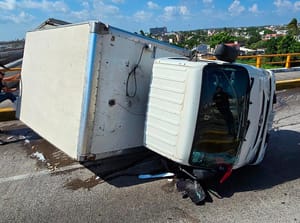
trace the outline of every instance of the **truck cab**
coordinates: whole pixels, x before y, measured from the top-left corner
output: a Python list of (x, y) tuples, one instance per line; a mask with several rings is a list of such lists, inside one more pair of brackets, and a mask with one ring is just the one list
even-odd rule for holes
[(208, 60), (192, 61), (186, 58), (163, 58), (155, 60), (153, 68), (153, 75), (150, 90), (145, 130), (144, 143), (146, 147), (182, 165), (190, 166), (196, 169), (218, 169), (221, 165), (235, 169), (250, 164), (257, 164), (262, 161), (267, 146), (267, 134), (272, 122), (272, 110), (275, 87), (275, 79), (272, 72), (256, 68), (249, 65)]

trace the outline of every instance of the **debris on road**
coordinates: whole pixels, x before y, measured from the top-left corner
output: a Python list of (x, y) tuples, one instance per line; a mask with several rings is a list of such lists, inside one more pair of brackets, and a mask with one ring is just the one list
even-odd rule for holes
[(160, 178), (164, 178), (171, 177), (175, 176), (174, 173), (168, 172), (164, 173), (158, 174), (141, 174), (137, 177), (140, 179), (147, 179)]
[(30, 155), (32, 156), (29, 157), (33, 158), (37, 158), (39, 161), (46, 162), (46, 160), (43, 154), (39, 152), (36, 152)]

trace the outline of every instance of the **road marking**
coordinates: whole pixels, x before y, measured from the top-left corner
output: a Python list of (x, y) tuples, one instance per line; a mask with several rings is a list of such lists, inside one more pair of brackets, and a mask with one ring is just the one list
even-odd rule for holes
[(76, 165), (67, 166), (60, 168), (55, 171), (44, 170), (37, 172), (33, 173), (25, 174), (14, 176), (2, 178), (0, 178), (0, 184), (3, 183), (17, 181), (26, 179), (35, 177), (47, 175), (60, 173), (61, 172), (70, 170), (75, 169), (83, 168), (85, 167), (80, 164), (74, 164)]

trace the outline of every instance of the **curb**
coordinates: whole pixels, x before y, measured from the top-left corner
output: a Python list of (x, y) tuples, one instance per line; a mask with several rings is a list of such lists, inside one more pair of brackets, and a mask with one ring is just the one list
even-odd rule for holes
[(16, 112), (14, 108), (8, 107), (6, 108), (0, 108), (0, 122), (15, 120), (16, 120)]
[(294, 79), (290, 80), (284, 80), (276, 81), (276, 90), (279, 90), (288, 89), (300, 87), (300, 79)]

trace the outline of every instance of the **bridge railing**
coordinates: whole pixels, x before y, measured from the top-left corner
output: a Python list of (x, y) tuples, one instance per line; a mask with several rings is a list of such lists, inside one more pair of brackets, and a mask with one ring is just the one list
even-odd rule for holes
[[(300, 61), (300, 53), (288, 53), (284, 54), (264, 54), (260, 55), (244, 56), (239, 56), (238, 59), (240, 60), (251, 59), (255, 59), (255, 64), (252, 64), (259, 68), (263, 66), (262, 65), (266, 64), (273, 65), (281, 65), (285, 67), (286, 68), (291, 68), (292, 63), (299, 63)], [(267, 58), (270, 58), (268, 61)]]
[[(237, 58), (239, 62), (254, 65), (259, 68), (260, 68), (264, 65), (277, 65), (281, 67), (290, 68), (291, 68), (293, 63), (299, 63), (300, 61), (300, 53), (287, 53), (285, 54), (266, 54), (252, 55), (238, 56), (238, 58)], [(210, 58), (205, 58), (208, 59), (217, 59), (214, 57), (208, 57)]]

